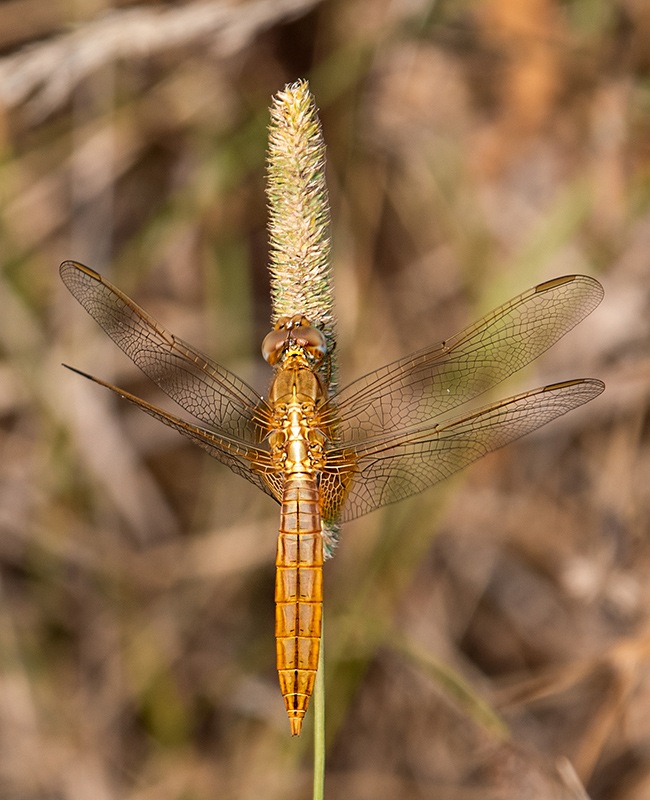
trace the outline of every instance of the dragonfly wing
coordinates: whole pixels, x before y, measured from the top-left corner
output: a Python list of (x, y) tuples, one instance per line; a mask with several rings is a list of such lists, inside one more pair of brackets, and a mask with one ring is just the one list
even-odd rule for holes
[(550, 385), (518, 395), (443, 424), (419, 427), (408, 431), (378, 437), (361, 443), (353, 448), (336, 447), (328, 453), (326, 472), (321, 478), (324, 518), (348, 521), (382, 506), (418, 493), (449, 476), (487, 453), (503, 446), (596, 397), (604, 390), (604, 383), (594, 379), (579, 379)]
[(162, 327), (130, 298), (92, 269), (73, 261), (66, 261), (60, 265), (60, 275), (66, 287), (95, 320), (132, 361), (171, 398), (196, 418), (228, 435), (258, 443), (265, 434), (258, 419), (266, 413), (264, 402), (244, 381)]
[(514, 373), (539, 356), (595, 309), (603, 297), (603, 288), (594, 278), (581, 275), (571, 275), (545, 282), (511, 300), (452, 338), (394, 362), (351, 383), (337, 394), (322, 411), (334, 421), (339, 443), (354, 443), (430, 421), (479, 395)]
[(237, 474), (245, 478), (279, 502), (282, 491), (282, 477), (272, 466), (269, 451), (260, 446), (253, 445), (243, 440), (206, 429), (183, 420), (147, 402), (128, 392), (100, 379), (64, 364), (69, 369), (114, 392), (137, 406), (148, 414), (187, 437)]

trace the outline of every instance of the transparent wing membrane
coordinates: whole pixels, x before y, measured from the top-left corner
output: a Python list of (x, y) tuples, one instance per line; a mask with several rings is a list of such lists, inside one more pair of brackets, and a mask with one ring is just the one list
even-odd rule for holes
[(190, 423), (155, 406), (130, 393), (99, 378), (83, 372), (67, 365), (63, 365), (72, 371), (112, 391), (168, 426), (174, 429), (200, 446), (216, 459), (227, 466), (235, 473), (245, 478), (279, 501), (282, 489), (272, 471), (269, 451), (238, 439), (228, 437)]
[(594, 310), (603, 297), (602, 286), (591, 277), (572, 275), (543, 283), (511, 300), (452, 338), (412, 354), (354, 381), (331, 399), (331, 410), (325, 411), (336, 420), (336, 430), (341, 443), (352, 445), (381, 434), (430, 421), (476, 397), (505, 379), (539, 356)]
[[(598, 396), (604, 389), (603, 382), (592, 379), (579, 379), (551, 385), (527, 392), (488, 406), (443, 424), (427, 426), (377, 437), (360, 443), (353, 449), (333, 449), (328, 455), (327, 474), (321, 481), (323, 497), (326, 501), (323, 514), (326, 519), (340, 517), (342, 521), (348, 521), (382, 506), (416, 494), (451, 475), (484, 455), (505, 445)], [(337, 486), (350, 467), (354, 472), (342, 511), (336, 504), (339, 495), (329, 488)]]
[(66, 287), (110, 337), (144, 373), (165, 393), (196, 418), (226, 434), (251, 442), (259, 442), (265, 433), (258, 418), (267, 411), (262, 400), (251, 387), (232, 373), (166, 330), (126, 295), (93, 270), (73, 261), (65, 261), (60, 268), (60, 275)]
[[(317, 419), (306, 423), (333, 437), (325, 454), (325, 465), (318, 477), (322, 517), (329, 526), (358, 517), (377, 508), (418, 493), (481, 457), (598, 396), (605, 385), (596, 379), (571, 380), (536, 389), (461, 415), (453, 410), (482, 394), (539, 356), (589, 314), (604, 296), (600, 284), (588, 276), (572, 275), (548, 281), (516, 297), (450, 339), (410, 355), (358, 379), (315, 410)], [(206, 427), (190, 423), (99, 379), (80, 373), (123, 397), (188, 438), (275, 499), (281, 498), (285, 476), (281, 464), (271, 458), (268, 435), (285, 436), (271, 409), (245, 382), (160, 326), (145, 311), (95, 271), (69, 260), (59, 268), (64, 284), (120, 348), (167, 394)]]

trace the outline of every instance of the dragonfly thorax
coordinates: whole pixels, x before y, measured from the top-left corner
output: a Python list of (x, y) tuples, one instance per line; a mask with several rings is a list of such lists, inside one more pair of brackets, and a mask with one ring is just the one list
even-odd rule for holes
[(275, 365), (289, 356), (299, 359), (304, 359), (305, 364), (317, 364), (323, 359), (326, 353), (326, 341), (322, 332), (312, 326), (304, 315), (298, 314), (291, 317), (280, 317), (273, 330), (264, 338), (261, 349), (264, 358), (270, 365)]
[(572, 275), (551, 279), (519, 295), (456, 335), (363, 376), (328, 399), (326, 383), (327, 350), (323, 334), (302, 315), (281, 319), (265, 339), (261, 351), (275, 372), (265, 401), (244, 381), (162, 327), (128, 297), (92, 269), (70, 261), (59, 268), (65, 285), (122, 350), (168, 395), (204, 425), (187, 421), (100, 379), (86, 375), (190, 439), (234, 471), (281, 502), (276, 571), (276, 645), (278, 674), (293, 735), (299, 733), (317, 672), (322, 621), (322, 584), (323, 542), (329, 528), (425, 489), (479, 458), (600, 395), (605, 385), (597, 379), (572, 379), (534, 389), (468, 412), (463, 407), (540, 355), (594, 309), (604, 296), (601, 285), (589, 276)]

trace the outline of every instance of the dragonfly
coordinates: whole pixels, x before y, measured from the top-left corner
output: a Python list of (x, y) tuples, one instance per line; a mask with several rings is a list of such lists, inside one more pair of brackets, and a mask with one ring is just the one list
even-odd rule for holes
[(330, 553), (328, 531), (376, 509), (423, 491), (474, 461), (597, 397), (605, 389), (602, 381), (591, 378), (573, 379), (547, 385), (474, 409), (458, 410), (538, 357), (595, 309), (603, 297), (603, 288), (592, 276), (570, 275), (545, 281), (509, 301), (451, 338), (429, 346), (360, 377), (329, 397), (323, 370), (330, 357), (323, 332), (301, 313), (279, 319), (262, 344), (262, 354), (274, 371), (266, 399), (243, 380), (161, 326), (154, 318), (97, 272), (75, 261), (64, 261), (59, 274), (69, 291), (111, 338), (145, 374), (196, 421), (181, 418), (99, 378), (71, 367), (67, 368), (107, 388), (186, 437), (281, 504), (277, 544), (275, 595), (276, 666), (292, 735), (299, 735), (315, 682), (321, 637), (323, 562)]

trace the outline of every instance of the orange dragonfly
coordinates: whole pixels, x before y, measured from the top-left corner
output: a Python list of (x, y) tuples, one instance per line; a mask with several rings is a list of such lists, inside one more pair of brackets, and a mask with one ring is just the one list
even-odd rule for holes
[(241, 379), (162, 327), (131, 299), (90, 268), (68, 260), (60, 266), (60, 277), (73, 295), (124, 352), (162, 390), (199, 422), (184, 420), (98, 378), (73, 370), (112, 390), (188, 438), (282, 504), (276, 562), (276, 642), (278, 675), (293, 735), (299, 734), (314, 684), (320, 644), (322, 608), (322, 563), (329, 553), (328, 529), (393, 502), (414, 495), (485, 455), (600, 395), (605, 385), (597, 379), (575, 379), (544, 386), (459, 415), (454, 410), (496, 385), (547, 350), (600, 303), (604, 290), (594, 278), (573, 274), (544, 282), (504, 304), (452, 338), (413, 353), (360, 378), (329, 397), (320, 371), (328, 358), (324, 335), (302, 315), (281, 319), (263, 341), (262, 352), (275, 371), (266, 400)]

